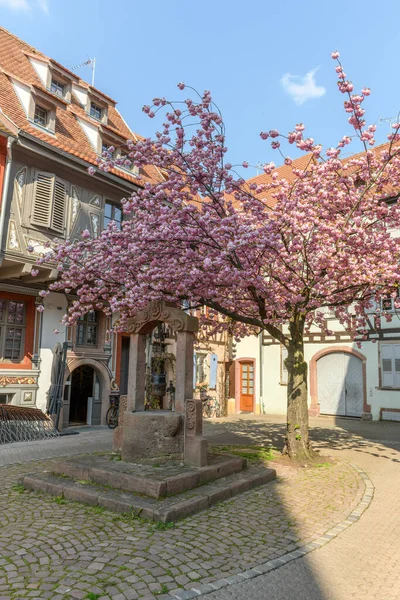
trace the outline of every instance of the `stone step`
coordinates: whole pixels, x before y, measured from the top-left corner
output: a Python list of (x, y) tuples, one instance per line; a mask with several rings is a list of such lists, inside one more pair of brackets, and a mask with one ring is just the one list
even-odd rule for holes
[(268, 483), (276, 478), (276, 473), (274, 469), (259, 467), (252, 467), (240, 473), (236, 473), (204, 485), (198, 488), (183, 492), (175, 496), (158, 499), (141, 496), (131, 492), (126, 492), (119, 489), (110, 489), (100, 485), (81, 481), (77, 481), (65, 476), (56, 475), (50, 472), (36, 473), (22, 477), (20, 481), (26, 489), (43, 492), (55, 496), (62, 496), (69, 500), (103, 507), (114, 512), (131, 514), (148, 520), (165, 523), (177, 521), (251, 489)]
[(157, 466), (150, 464), (111, 461), (109, 456), (84, 458), (75, 458), (58, 462), (53, 468), (53, 473), (67, 476), (74, 479), (88, 481), (158, 499), (183, 492), (242, 471), (247, 467), (246, 459), (224, 455), (210, 454), (208, 458), (208, 466), (199, 468), (183, 466), (179, 463), (171, 462)]

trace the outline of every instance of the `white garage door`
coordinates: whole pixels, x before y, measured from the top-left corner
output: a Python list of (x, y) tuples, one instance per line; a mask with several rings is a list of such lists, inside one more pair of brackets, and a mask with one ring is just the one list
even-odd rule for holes
[(319, 401), (321, 414), (361, 417), (363, 409), (363, 387), (362, 364), (361, 360), (354, 356), (346, 353), (333, 353), (323, 356), (317, 363), (318, 402)]

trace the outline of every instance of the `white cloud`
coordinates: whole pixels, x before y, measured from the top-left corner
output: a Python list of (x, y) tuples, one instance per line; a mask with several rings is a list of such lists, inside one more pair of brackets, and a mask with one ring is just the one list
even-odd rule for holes
[(317, 86), (315, 79), (315, 74), (318, 70), (318, 67), (307, 73), (303, 76), (292, 75), (288, 73), (283, 76), (280, 81), (284, 89), (292, 98), (296, 104), (300, 105), (308, 100), (321, 97), (326, 93), (326, 89), (322, 86)]
[(31, 10), (31, 8), (35, 8), (39, 7), (41, 10), (47, 14), (49, 13), (49, 0), (0, 0), (0, 7), (7, 8), (14, 11), (18, 11), (27, 12)]

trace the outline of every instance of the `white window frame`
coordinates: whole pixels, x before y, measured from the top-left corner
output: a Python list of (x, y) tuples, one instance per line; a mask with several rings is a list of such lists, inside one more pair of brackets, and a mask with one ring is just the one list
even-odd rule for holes
[(400, 389), (400, 343), (394, 343), (380, 342), (380, 383), (382, 388), (389, 389)]

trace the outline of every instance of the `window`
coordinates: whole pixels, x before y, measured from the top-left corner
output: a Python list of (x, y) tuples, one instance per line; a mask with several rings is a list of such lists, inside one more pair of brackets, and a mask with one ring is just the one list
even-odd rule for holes
[(65, 85), (59, 81), (53, 78), (51, 82), (50, 91), (56, 95), (62, 97), (64, 97), (65, 91)]
[(400, 295), (400, 291), (398, 288), (397, 293), (397, 297), (395, 298), (391, 297), (393, 296), (388, 296), (384, 298), (382, 298), (381, 303), (381, 309), (386, 312), (389, 311), (395, 311), (396, 309), (395, 304), (395, 300), (396, 302), (400, 301), (398, 299)]
[(400, 388), (400, 344), (381, 344), (380, 347), (382, 376), (381, 377), (381, 386), (387, 388)]
[(205, 382), (206, 378), (206, 354), (196, 354), (196, 384), (200, 384)]
[(77, 323), (77, 335), (76, 342), (78, 346), (97, 346), (97, 315), (95, 311), (90, 311), (80, 318)]
[(20, 361), (24, 355), (24, 345), (26, 325), (26, 306), (24, 302), (0, 298), (0, 359), (4, 361)]
[(288, 372), (285, 363), (286, 358), (287, 360), (288, 353), (287, 349), (283, 346), (281, 346), (281, 378), (280, 376), (281, 381), (281, 385), (287, 385), (288, 383)]
[(12, 402), (14, 395), (15, 394), (0, 394), (0, 404), (9, 404)]
[(118, 229), (121, 229), (121, 225), (123, 217), (122, 211), (119, 207), (112, 203), (106, 201), (104, 208), (104, 228), (106, 228), (111, 221), (114, 221)]
[(34, 123), (35, 123), (43, 127), (47, 127), (48, 116), (47, 112), (45, 109), (38, 105), (35, 106), (34, 119)]
[(32, 224), (49, 228), (59, 233), (64, 233), (66, 202), (66, 184), (53, 174), (44, 172), (35, 172), (35, 178), (34, 195), (31, 219)]
[(98, 105), (93, 102), (91, 102), (90, 105), (90, 116), (98, 120), (101, 120), (102, 118), (102, 108)]

